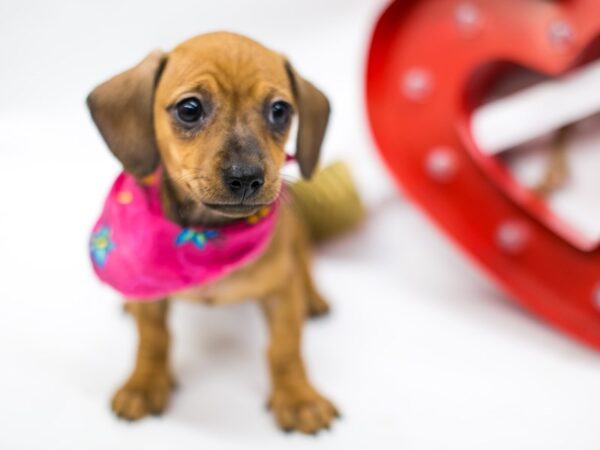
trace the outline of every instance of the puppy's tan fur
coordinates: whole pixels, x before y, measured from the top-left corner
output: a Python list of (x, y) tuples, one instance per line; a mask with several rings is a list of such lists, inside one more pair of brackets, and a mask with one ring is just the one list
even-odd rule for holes
[[(277, 98), (291, 104), (300, 119), (296, 155), (303, 175), (308, 178), (315, 168), (329, 113), (328, 101), (318, 89), (300, 77), (282, 56), (244, 37), (228, 33), (215, 33), (197, 37), (185, 42), (169, 53), (154, 52), (137, 66), (101, 85), (87, 99), (93, 117), (109, 147), (127, 170), (141, 180), (161, 166), (163, 170), (162, 195), (165, 214), (180, 224), (216, 225), (254, 214), (261, 207), (276, 200), (281, 188), (280, 170), (285, 160), (283, 147), (290, 129), (275, 134), (265, 125), (264, 106)], [(337, 414), (336, 408), (310, 384), (301, 356), (301, 332), (305, 316), (327, 313), (329, 307), (316, 290), (309, 272), (309, 239), (304, 224), (291, 205), (284, 201), (270, 245), (260, 258), (223, 279), (209, 285), (173, 293), (173, 297), (215, 304), (235, 303), (248, 298), (257, 299), (267, 319), (270, 335), (268, 354), (272, 386), (269, 404), (280, 428), (311, 433), (328, 427)], [(167, 327), (168, 298), (148, 303), (129, 303), (128, 308), (135, 319), (139, 334), (139, 344), (134, 372), (113, 397), (112, 408), (118, 416), (133, 420), (164, 411), (174, 384), (169, 367), (169, 333)], [(258, 196), (249, 204), (238, 208), (221, 210), (205, 206), (230, 202), (220, 174), (229, 159), (232, 145), (264, 168), (264, 184)], [(173, 123), (172, 106), (190, 94), (199, 95), (209, 106), (206, 122), (198, 132), (183, 132)]]

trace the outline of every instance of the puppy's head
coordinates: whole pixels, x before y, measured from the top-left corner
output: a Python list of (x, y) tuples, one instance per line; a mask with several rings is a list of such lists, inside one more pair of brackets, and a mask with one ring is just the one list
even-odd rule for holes
[(304, 177), (310, 177), (316, 166), (329, 115), (329, 105), (326, 97), (314, 86), (299, 76), (285, 58), (249, 39), (231, 33), (214, 33), (199, 36), (183, 43), (168, 54), (158, 51), (151, 53), (140, 64), (100, 85), (88, 96), (88, 104), (94, 120), (110, 149), (122, 163), (126, 171), (139, 178), (149, 175), (161, 165), (179, 195), (203, 205), (220, 214), (231, 217), (240, 217), (252, 214), (262, 206), (272, 203), (278, 196), (281, 184), (279, 172), (285, 160), (284, 145), (288, 137), (293, 116), (298, 116), (298, 133), (295, 156)]

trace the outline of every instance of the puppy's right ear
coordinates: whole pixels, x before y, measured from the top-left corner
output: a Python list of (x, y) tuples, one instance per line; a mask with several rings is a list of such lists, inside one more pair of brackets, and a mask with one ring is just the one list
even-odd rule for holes
[(312, 84), (298, 75), (289, 62), (285, 59), (285, 68), (289, 77), (297, 106), (299, 119), (297, 140), (295, 157), (298, 162), (302, 176), (307, 179), (311, 177), (317, 165), (330, 114), (330, 106), (328, 97)]
[(148, 55), (145, 59), (136, 66), (114, 77), (95, 88), (88, 96), (87, 103), (93, 119), (96, 125), (111, 151), (119, 160), (126, 171), (138, 178), (142, 178), (152, 173), (158, 167), (159, 157), (153, 123), (153, 107), (154, 91), (166, 60), (166, 54), (158, 50)]

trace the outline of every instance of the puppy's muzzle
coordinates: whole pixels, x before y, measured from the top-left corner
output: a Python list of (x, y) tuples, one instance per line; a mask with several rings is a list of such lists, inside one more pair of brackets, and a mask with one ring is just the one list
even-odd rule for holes
[(231, 194), (242, 202), (255, 196), (261, 189), (264, 184), (264, 170), (261, 166), (253, 165), (232, 165), (224, 170), (222, 175), (223, 183)]

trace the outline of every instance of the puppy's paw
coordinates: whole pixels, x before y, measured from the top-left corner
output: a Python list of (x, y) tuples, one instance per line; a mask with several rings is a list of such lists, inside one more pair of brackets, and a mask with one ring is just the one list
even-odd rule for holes
[(320, 317), (326, 315), (330, 312), (330, 307), (327, 301), (317, 292), (313, 292), (310, 296), (308, 303), (308, 315), (312, 318)]
[(310, 386), (307, 385), (275, 389), (270, 399), (269, 406), (273, 413), (276, 421), (279, 427), (286, 432), (297, 431), (307, 434), (315, 434), (324, 429), (329, 429), (331, 424), (335, 418), (340, 416), (335, 406), (328, 400), (323, 397)]
[(112, 401), (112, 411), (119, 417), (130, 421), (138, 420), (150, 414), (157, 415), (163, 412), (167, 405), (170, 397), (170, 392), (174, 385), (170, 376), (161, 374), (153, 376), (146, 377), (142, 380), (138, 379), (134, 376), (114, 394)]

